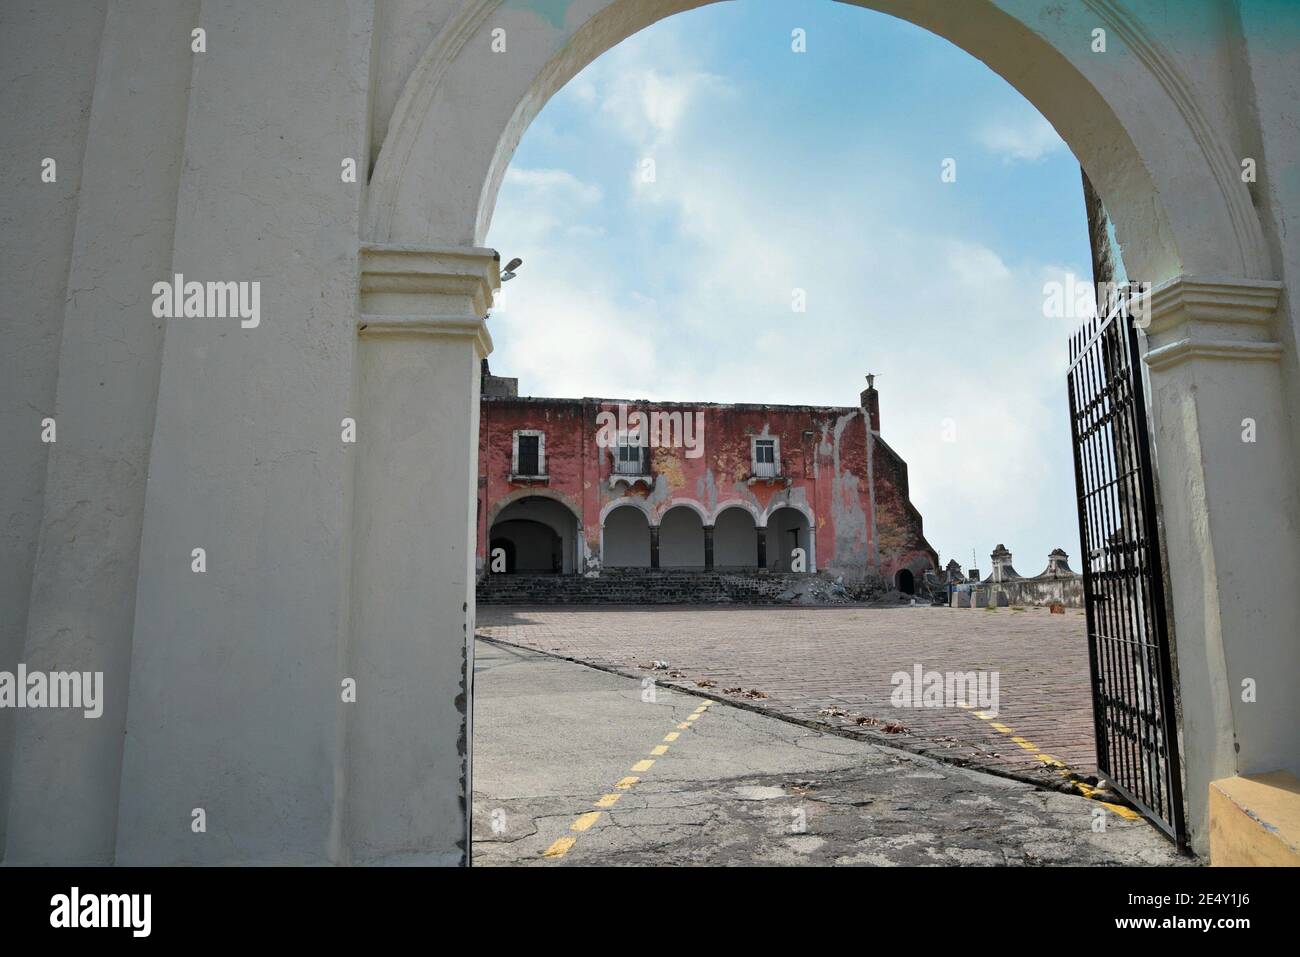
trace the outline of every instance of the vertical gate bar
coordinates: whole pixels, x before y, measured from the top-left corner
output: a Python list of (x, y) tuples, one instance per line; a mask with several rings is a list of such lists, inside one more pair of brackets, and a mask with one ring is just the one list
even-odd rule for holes
[(1141, 703), (1150, 699), (1149, 672), (1146, 666), (1146, 604), (1141, 577), (1140, 545), (1142, 532), (1137, 515), (1139, 509), (1134, 500), (1141, 493), (1135, 481), (1137, 468), (1134, 410), (1133, 357), (1128, 348), (1129, 318), (1126, 311), (1118, 318), (1122, 325), (1117, 329), (1116, 346), (1122, 356), (1122, 374), (1116, 384), (1125, 390), (1123, 414), (1119, 418), (1121, 447), (1125, 453), (1120, 487), (1123, 491), (1124, 519), (1126, 526), (1126, 572), (1124, 584), (1129, 610), (1126, 620), (1132, 643), (1126, 653), (1135, 673), (1129, 687), (1128, 696), (1135, 706), (1135, 755), (1140, 764), (1139, 773), (1133, 784), (1143, 802), (1159, 810), (1158, 778), (1152, 775), (1147, 745), (1150, 729)]
[[(1143, 486), (1144, 522), (1147, 528), (1148, 567), (1152, 570), (1148, 576), (1152, 597), (1152, 617), (1157, 626), (1153, 630), (1160, 677), (1160, 711), (1165, 753), (1164, 765), (1169, 802), (1169, 821), (1173, 827), (1175, 840), (1181, 850), (1186, 847), (1187, 837), (1182, 798), (1181, 766), (1179, 760), (1171, 662), (1158, 522), (1154, 492), (1154, 475), (1150, 455), (1146, 405), (1139, 370), (1135, 369), (1135, 414), (1140, 422), (1138, 450)], [(1131, 346), (1135, 356), (1138, 352), (1136, 327), (1130, 330)]]
[[(1136, 516), (1138, 522), (1134, 529), (1135, 566), (1139, 575), (1137, 583), (1143, 601), (1142, 610), (1141, 633), (1135, 640), (1135, 663), (1140, 662), (1141, 680), (1135, 700), (1139, 705), (1143, 720), (1139, 742), (1143, 759), (1141, 796), (1145, 803), (1163, 817), (1167, 814), (1162, 778), (1159, 767), (1158, 721), (1154, 712), (1153, 684), (1149, 653), (1151, 632), (1150, 613), (1150, 600), (1147, 590), (1146, 573), (1149, 567), (1146, 561), (1144, 543), (1148, 530), (1145, 522)], [(1146, 497), (1141, 489), (1141, 466), (1136, 446), (1138, 440), (1137, 392), (1140, 387), (1135, 378), (1139, 371), (1134, 363), (1137, 359), (1130, 337), (1135, 330), (1126, 322), (1123, 340), (1130, 371), (1127, 382), (1131, 396), (1127, 418), (1133, 438), (1128, 471), (1134, 491), (1140, 501)], [(1153, 774), (1152, 761), (1157, 764)]]
[(1127, 763), (1127, 750), (1124, 734), (1123, 702), (1117, 695), (1118, 667), (1118, 651), (1114, 642), (1114, 616), (1113, 581), (1108, 568), (1110, 558), (1105, 484), (1109, 474), (1105, 426), (1111, 403), (1106, 384), (1106, 337), (1109, 333), (1108, 323), (1103, 319), (1099, 324), (1087, 365), (1090, 385), (1093, 395), (1093, 420), (1091, 424), (1090, 449), (1094, 464), (1093, 485), (1094, 543), (1099, 566), (1096, 570), (1100, 588), (1097, 622), (1104, 672), (1104, 687), (1109, 735), (1111, 740), (1111, 763), (1106, 773), (1111, 777), (1124, 775)]
[(1145, 683), (1144, 692), (1152, 728), (1150, 748), (1152, 785), (1154, 796), (1152, 804), (1166, 819), (1170, 819), (1170, 803), (1165, 784), (1167, 738), (1155, 652), (1163, 639), (1157, 621), (1154, 617), (1155, 598), (1151, 591), (1152, 576), (1159, 573), (1159, 563), (1152, 564), (1151, 544), (1152, 530), (1146, 518), (1145, 504), (1153, 496), (1142, 487), (1144, 475), (1138, 444), (1145, 435), (1146, 425), (1142, 408), (1141, 360), (1136, 339), (1136, 328), (1129, 328), (1127, 342), (1132, 358), (1134, 400), (1131, 420), (1134, 433), (1133, 464), (1134, 482), (1139, 488), (1139, 503), (1144, 506), (1139, 517), (1140, 533), (1136, 539), (1140, 552), (1140, 579), (1144, 600), (1144, 641), (1142, 646)]
[[(1088, 561), (1089, 538), (1085, 512), (1086, 487), (1084, 483), (1081, 456), (1082, 434), (1080, 405), (1077, 394), (1080, 390), (1078, 367), (1086, 339), (1087, 325), (1072, 338), (1070, 352), (1071, 367), (1067, 377), (1067, 389), (1069, 402), (1076, 495), (1077, 514), (1081, 546), (1085, 551), (1083, 562), (1085, 569)], [(1083, 589), (1091, 686), (1096, 762), (1100, 770), (1108, 765), (1108, 744), (1104, 732), (1104, 719), (1099, 709), (1101, 682), (1095, 637), (1094, 610), (1092, 599), (1092, 575), (1083, 574)]]
[(1113, 443), (1108, 433), (1108, 424), (1113, 417), (1113, 394), (1109, 386), (1108, 340), (1112, 332), (1112, 319), (1108, 317), (1101, 322), (1089, 363), (1090, 376), (1094, 395), (1095, 418), (1092, 447), (1096, 460), (1094, 480), (1094, 506), (1096, 517), (1096, 542), (1100, 565), (1097, 573), (1101, 586), (1101, 603), (1098, 617), (1099, 639), (1102, 643), (1106, 668), (1105, 690), (1112, 743), (1111, 767), (1106, 770), (1110, 777), (1126, 778), (1129, 772), (1130, 756), (1126, 732), (1127, 718), (1124, 708), (1121, 649), (1116, 643), (1117, 611), (1115, 598), (1108, 483), (1114, 472)]
[(1117, 390), (1121, 369), (1120, 358), (1116, 344), (1116, 331), (1120, 318), (1117, 313), (1108, 320), (1106, 332), (1101, 341), (1102, 367), (1104, 371), (1103, 388), (1107, 396), (1107, 421), (1105, 449), (1108, 460), (1105, 506), (1107, 510), (1108, 600), (1110, 607), (1109, 638), (1113, 648), (1116, 668), (1116, 686), (1113, 691), (1119, 704), (1119, 713), (1122, 720), (1123, 764), (1121, 771), (1128, 779), (1133, 779), (1138, 761), (1134, 748), (1136, 734), (1135, 717), (1131, 704), (1132, 679), (1128, 660), (1129, 650), (1126, 640), (1128, 627), (1124, 588), (1124, 578), (1127, 573), (1127, 561), (1118, 490), (1118, 485), (1122, 463), (1118, 441), (1118, 423), (1123, 413), (1122, 396)]
[[(1167, 646), (1168, 637), (1156, 615), (1159, 600), (1153, 590), (1153, 580), (1162, 574), (1159, 555), (1153, 551), (1153, 543), (1158, 541), (1158, 531), (1147, 517), (1155, 511), (1154, 484), (1142, 488), (1140, 501), (1143, 506), (1141, 518), (1142, 535), (1140, 539), (1142, 567), (1141, 581), (1144, 589), (1147, 632), (1147, 640), (1144, 647), (1144, 661), (1148, 677), (1148, 699), (1151, 716), (1156, 725), (1153, 746), (1155, 750), (1155, 769), (1163, 816), (1172, 822), (1172, 799), (1165, 782), (1168, 771), (1169, 716), (1165, 715), (1158, 662), (1159, 650), (1162, 645)], [(1135, 327), (1130, 333), (1129, 347), (1133, 354), (1135, 400), (1133, 414), (1135, 437), (1135, 484), (1151, 483), (1151, 477), (1142, 462), (1139, 443), (1147, 437), (1140, 348)]]
[(1102, 375), (1100, 355), (1105, 333), (1104, 320), (1100, 320), (1084, 368), (1090, 394), (1090, 415), (1087, 460), (1090, 464), (1090, 522), (1093, 529), (1090, 562), (1099, 587), (1094, 591), (1096, 635), (1103, 669), (1102, 689), (1110, 751), (1108, 767), (1104, 770), (1108, 777), (1116, 775), (1123, 764), (1123, 745), (1114, 694), (1114, 648), (1110, 641), (1108, 581), (1105, 572), (1105, 520), (1100, 498), (1105, 469), (1101, 453), (1101, 435), (1102, 419), (1105, 413), (1105, 392), (1098, 386)]
[(1147, 786), (1147, 765), (1144, 742), (1146, 729), (1141, 703), (1143, 676), (1139, 663), (1141, 631), (1136, 619), (1139, 605), (1133, 590), (1133, 576), (1137, 567), (1134, 551), (1135, 528), (1127, 512), (1125, 484), (1130, 473), (1132, 450), (1125, 442), (1132, 399), (1125, 334), (1127, 309), (1117, 316), (1113, 345), (1116, 365), (1115, 380), (1118, 408), (1115, 422), (1117, 447), (1116, 500), (1122, 514), (1123, 531), (1121, 545), (1123, 552), (1123, 576), (1119, 584), (1124, 596), (1124, 657), (1126, 673), (1126, 698), (1130, 703), (1130, 718), (1132, 730), (1131, 749), (1133, 760), (1133, 788), (1144, 802), (1149, 802), (1151, 790)]
[(1121, 668), (1128, 733), (1128, 779), (1141, 800), (1148, 801), (1149, 794), (1144, 786), (1143, 725), (1140, 705), (1140, 676), (1135, 662), (1137, 634), (1134, 625), (1135, 606), (1131, 600), (1130, 577), (1135, 565), (1131, 556), (1131, 546), (1134, 530), (1126, 512), (1123, 489), (1129, 470), (1129, 450), (1125, 445), (1125, 423), (1131, 403), (1125, 347), (1124, 325), (1128, 319), (1122, 306), (1115, 314), (1107, 344), (1111, 367), (1109, 386), (1113, 404), (1111, 447), (1115, 460), (1114, 479), (1119, 566), (1114, 584), (1117, 611), (1117, 638)]
[(1088, 625), (1088, 641), (1097, 659), (1096, 697), (1092, 699), (1098, 734), (1105, 745), (1097, 754), (1099, 767), (1109, 767), (1114, 760), (1114, 744), (1106, 695), (1106, 669), (1105, 648), (1101, 644), (1099, 580), (1091, 572), (1092, 554), (1097, 532), (1096, 516), (1092, 501), (1092, 456), (1089, 446), (1095, 400), (1088, 375), (1088, 363), (1092, 362), (1091, 341), (1097, 322), (1088, 322), (1079, 338), (1079, 358), (1074, 367), (1075, 384), (1079, 391), (1079, 519), (1084, 531), (1084, 561), (1089, 569), (1086, 613)]

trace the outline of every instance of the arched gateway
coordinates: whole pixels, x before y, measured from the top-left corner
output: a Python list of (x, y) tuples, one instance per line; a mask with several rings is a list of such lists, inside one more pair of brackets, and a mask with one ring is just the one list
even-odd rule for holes
[[(64, 86), (81, 105), (49, 117), (88, 164), (75, 221), (78, 242), (4, 250), (47, 304), (36, 319), (68, 319), (55, 358), (33, 325), (31, 354), (64, 416), (86, 415), (112, 432), (113, 457), (72, 441), (30, 451), (11, 489), (14, 516), (49, 546), (25, 551), (11, 593), (23, 633), (0, 648), (38, 661), (72, 623), (94, 623), (78, 667), (106, 670), (109, 699), (101, 721), (74, 723), (51, 711), (0, 727), (0, 773), (7, 781), (6, 863), (466, 862), (468, 858), (477, 410), (480, 360), (492, 349), (485, 319), (499, 281), (497, 253), (481, 248), (502, 176), (521, 134), (549, 96), (591, 60), (637, 30), (703, 0), (446, 0), (427, 4), (349, 5), (334, 18), (253, 5), (211, 11), (212, 52), (193, 70), (187, 53), (152, 56), (146, 93), (95, 66), (138, 49), (182, 51), (193, 24), (187, 8), (131, 10), (50, 32), (20, 22), (43, 61), (77, 66)], [(1144, 340), (1169, 573), (1192, 842), (1203, 850), (1208, 782), (1235, 773), (1300, 768), (1300, 652), (1294, 630), (1300, 569), (1295, 443), (1297, 306), (1275, 279), (1295, 280), (1299, 209), (1276, 171), (1300, 163), (1289, 62), (1270, 45), (1297, 25), (1215, 0), (1188, 0), (1197, 13), (1171, 18), (1139, 0), (1039, 4), (997, 0), (872, 0), (859, 5), (915, 22), (981, 59), (1031, 101), (1070, 145), (1107, 206), (1130, 275), (1157, 284)], [(154, 277), (173, 271), (264, 278), (263, 314), (296, 317), (264, 322), (256, 335), (198, 322), (158, 328), (143, 307), (88, 293), (107, 275)], [(142, 94), (153, 117), (144, 170), (114, 162), (137, 133)], [(276, 693), (250, 700), (246, 675), (218, 668), (191, 675), (188, 661), (245, 662)], [(223, 840), (195, 843), (182, 809), (203, 801)], [(113, 383), (84, 372), (121, 340), (132, 344)], [(87, 487), (113, 499), (104, 516), (83, 514)], [(191, 573), (186, 556), (200, 544), (210, 558), (206, 578)], [(360, 182), (339, 188), (339, 159), (353, 158)], [(1242, 160), (1254, 157), (1264, 174), (1254, 186), (1242, 181)], [(336, 442), (342, 419), (355, 421), (356, 443)], [(338, 700), (343, 678), (362, 689), (354, 704)], [(230, 770), (264, 791), (249, 802)], [(1243, 680), (1260, 682), (1258, 700), (1242, 703)], [(85, 588), (85, 568), (102, 569), (98, 589)], [(1106, 32), (1109, 53), (1093, 52), (1095, 30)], [(1261, 438), (1242, 444), (1244, 417)], [(285, 436), (312, 436), (306, 453)]]

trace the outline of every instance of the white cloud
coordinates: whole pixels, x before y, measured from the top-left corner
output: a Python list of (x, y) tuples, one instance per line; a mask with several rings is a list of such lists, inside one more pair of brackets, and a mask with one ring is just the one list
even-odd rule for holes
[(961, 283), (979, 287), (995, 284), (1004, 284), (1012, 275), (1003, 260), (992, 250), (977, 244), (955, 240), (948, 240), (944, 244), (947, 250), (947, 262), (952, 272)]
[(1031, 114), (1013, 119), (1003, 119), (986, 124), (976, 132), (976, 140), (987, 149), (1001, 156), (1004, 163), (1037, 161), (1065, 147), (1064, 143), (1053, 127), (1039, 114), (1031, 111)]
[(599, 202), (603, 194), (599, 186), (582, 182), (570, 172), (557, 169), (520, 169), (512, 166), (506, 171), (505, 182), (514, 186), (546, 192), (549, 198), (561, 193), (564, 198), (587, 204)]
[(621, 44), (589, 67), (581, 77), (582, 101), (598, 103), (601, 115), (628, 141), (642, 149), (653, 149), (671, 143), (679, 132), (683, 120), (704, 97), (734, 97), (735, 91), (723, 77), (700, 67), (684, 52), (694, 45), (675, 41), (672, 31), (665, 30), (641, 35), (638, 42)]

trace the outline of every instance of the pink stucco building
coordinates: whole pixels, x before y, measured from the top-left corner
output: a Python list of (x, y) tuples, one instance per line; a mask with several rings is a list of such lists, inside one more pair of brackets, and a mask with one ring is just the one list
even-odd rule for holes
[(852, 581), (877, 573), (902, 591), (913, 591), (924, 572), (938, 569), (938, 555), (924, 537), (921, 516), (909, 500), (906, 464), (881, 437), (878, 391), (869, 383), (857, 406), (843, 407), (654, 402), (595, 398), (567, 399), (516, 396), (513, 380), (490, 376), (485, 369), (479, 428), (478, 529), (477, 566), (480, 572), (590, 574), (609, 568), (825, 571)]

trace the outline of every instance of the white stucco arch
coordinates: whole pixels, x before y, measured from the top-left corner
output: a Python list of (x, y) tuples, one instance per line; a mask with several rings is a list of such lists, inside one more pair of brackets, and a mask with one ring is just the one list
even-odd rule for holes
[(797, 501), (773, 500), (763, 514), (762, 527), (766, 527), (773, 513), (783, 508), (793, 509), (801, 513), (807, 521), (810, 529), (815, 532), (817, 526), (815, 516), (812, 510), (807, 504)]
[[(1250, 194), (1240, 177), (1239, 150), (1225, 139), (1213, 113), (1231, 104), (1200, 102), (1190, 78), (1138, 17), (1112, 0), (1085, 0), (1071, 10), (1007, 0), (965, 0), (960, 4), (904, 0), (853, 0), (858, 5), (902, 18), (949, 40), (999, 73), (1046, 117), (1074, 152), (1109, 208), (1130, 276), (1158, 283), (1185, 274), (1267, 279), (1274, 272)], [(575, 0), (561, 14), (557, 5), (536, 9), (521, 0), (466, 0), (448, 20), (408, 76), (376, 157), (367, 197), (364, 233), (374, 243), (479, 246), (488, 232), (498, 188), (521, 135), (549, 98), (580, 70), (618, 42), (665, 17), (719, 0)], [(1099, 26), (1108, 32), (1111, 53), (1091, 52), (1091, 31)], [(492, 30), (506, 29), (509, 55), (492, 53)], [(1171, 197), (1195, 197), (1191, 202), (1169, 203)]]
[(695, 512), (700, 519), (702, 525), (712, 525), (712, 519), (706, 508), (696, 500), (683, 498), (672, 498), (660, 504), (657, 510), (657, 519), (655, 524), (660, 524), (664, 516), (674, 508), (683, 507)]
[(749, 513), (753, 519), (756, 528), (764, 528), (766, 523), (766, 513), (758, 508), (754, 503), (744, 500), (736, 499), (723, 502), (716, 506), (708, 520), (708, 524), (716, 524), (718, 517), (725, 511), (729, 509), (741, 509)]
[(631, 496), (627, 496), (614, 499), (606, 503), (602, 508), (599, 514), (599, 525), (603, 527), (607, 517), (614, 510), (621, 507), (632, 507), (641, 511), (644, 515), (649, 526), (653, 528), (657, 525), (657, 515), (644, 499)]
[(579, 535), (583, 533), (584, 526), (580, 509), (570, 496), (544, 487), (531, 487), (511, 491), (495, 501), (488, 510), (485, 524), (490, 528), (505, 509), (517, 502), (529, 498), (541, 498), (554, 501), (565, 507), (572, 514)]

